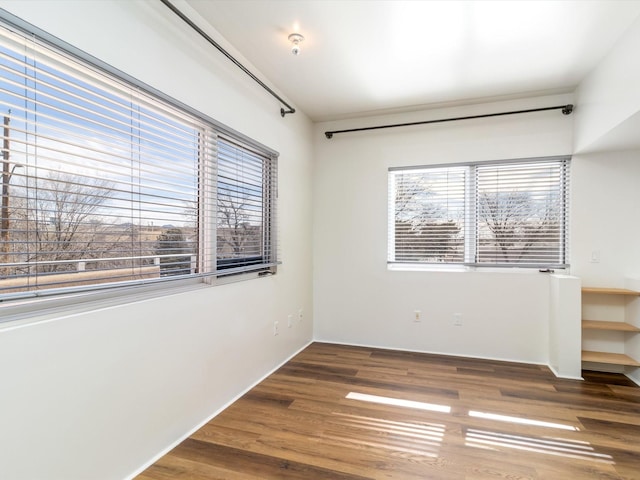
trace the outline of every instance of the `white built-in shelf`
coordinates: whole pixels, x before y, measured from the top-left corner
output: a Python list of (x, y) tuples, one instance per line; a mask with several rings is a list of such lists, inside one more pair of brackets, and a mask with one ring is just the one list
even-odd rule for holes
[(640, 367), (640, 363), (627, 355), (621, 354), (602, 352), (582, 351), (582, 362), (590, 362), (608, 364), (628, 366)]
[(640, 296), (640, 292), (632, 290), (627, 289), (613, 288), (589, 287), (582, 287), (582, 293), (600, 294), (611, 295), (636, 296)]
[(586, 320), (582, 320), (582, 329), (605, 330), (613, 331), (636, 332), (640, 332), (640, 328), (625, 322), (608, 321)]
[[(582, 362), (589, 362), (625, 366), (640, 367), (640, 362), (624, 354), (616, 353), (588, 351), (582, 350)], [(614, 321), (590, 320), (582, 320), (582, 326), (583, 330), (617, 331), (622, 332), (636, 333), (640, 332), (640, 328), (626, 322)], [(628, 289), (614, 288), (590, 287), (582, 287), (582, 294), (612, 295), (617, 296), (636, 297), (640, 297), (640, 292)]]

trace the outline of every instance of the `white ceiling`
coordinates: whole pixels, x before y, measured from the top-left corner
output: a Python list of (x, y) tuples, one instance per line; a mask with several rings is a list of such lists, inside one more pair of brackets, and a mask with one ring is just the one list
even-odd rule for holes
[[(640, 0), (613, 1), (400, 1), (312, 0), (185, 0), (246, 58), (297, 108), (316, 121), (347, 117), (388, 110), (400, 111), (428, 105), (472, 102), (499, 97), (519, 97), (533, 94), (571, 92), (590, 70), (594, 68), (640, 13)], [(292, 55), (288, 35), (295, 31), (305, 36), (300, 55)]]

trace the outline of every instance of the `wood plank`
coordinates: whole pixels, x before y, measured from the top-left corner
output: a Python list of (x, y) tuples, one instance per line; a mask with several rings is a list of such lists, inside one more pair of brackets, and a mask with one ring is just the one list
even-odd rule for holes
[(207, 465), (222, 466), (231, 471), (239, 465), (244, 465), (243, 470), (259, 478), (263, 476), (270, 478), (287, 479), (296, 479), (305, 478), (321, 480), (367, 480), (371, 477), (341, 473), (337, 471), (267, 455), (252, 452), (247, 450), (233, 448), (189, 438), (176, 447), (181, 457)]
[(626, 296), (640, 296), (640, 292), (632, 290), (627, 289), (615, 288), (591, 287), (582, 287), (582, 293), (591, 294), (621, 295)]
[(587, 320), (582, 320), (582, 328), (586, 329), (605, 330), (617, 331), (636, 332), (640, 332), (640, 328), (625, 322), (609, 321)]
[(640, 362), (624, 354), (611, 353), (605, 352), (582, 351), (582, 362), (590, 362), (617, 365), (640, 367)]
[[(640, 389), (621, 374), (583, 372), (585, 381), (558, 379), (544, 366), (314, 343), (138, 476), (139, 480), (193, 479), (330, 480), (416, 480), (579, 479), (636, 479), (640, 447)], [(346, 398), (350, 391), (372, 396), (364, 398)], [(394, 399), (409, 400), (412, 408), (394, 403)], [(446, 408), (429, 409), (433, 405)]]

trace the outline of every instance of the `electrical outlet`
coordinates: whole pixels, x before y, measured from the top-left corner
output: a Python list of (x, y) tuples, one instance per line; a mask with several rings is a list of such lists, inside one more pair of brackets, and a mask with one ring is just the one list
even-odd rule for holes
[(414, 313), (414, 322), (421, 322), (421, 311), (419, 310), (415, 310)]
[(279, 322), (277, 321), (274, 322), (273, 332), (274, 336), (277, 336), (279, 333)]
[(462, 314), (460, 313), (454, 313), (453, 316), (453, 322), (454, 326), (462, 326), (463, 324), (462, 318)]
[(593, 250), (591, 253), (591, 258), (590, 262), (593, 263), (600, 263), (600, 251), (598, 250)]
[(289, 314), (287, 320), (287, 324), (288, 328), (291, 328), (293, 324), (293, 315)]

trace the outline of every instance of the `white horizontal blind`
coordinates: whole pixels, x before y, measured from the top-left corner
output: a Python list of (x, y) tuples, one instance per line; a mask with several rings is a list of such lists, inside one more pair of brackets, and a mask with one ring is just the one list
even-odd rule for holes
[(450, 167), (394, 171), (390, 172), (391, 191), (393, 206), (390, 218), (394, 222), (389, 231), (394, 233), (389, 240), (394, 246), (390, 251), (391, 256), (390, 261), (396, 262), (443, 263), (460, 263), (464, 261), (465, 199), (465, 167)]
[(275, 165), (267, 155), (259, 153), (236, 141), (220, 138), (218, 145), (217, 205), (217, 265), (220, 273), (245, 270), (255, 265), (276, 264), (276, 253), (270, 240), (274, 233), (272, 223), (264, 220), (275, 217), (275, 202), (271, 198), (272, 187), (275, 183), (276, 173)]
[(217, 195), (219, 187), (224, 195), (235, 195), (232, 201), (248, 200), (238, 211), (245, 222), (234, 238), (243, 248), (233, 251), (234, 266), (264, 268), (274, 238), (270, 237), (271, 199), (269, 188), (275, 188), (275, 180), (265, 181), (264, 172), (275, 171), (275, 160), (231, 140), (221, 141), (212, 125), (125, 82), (18, 33), (0, 27), (0, 118), (3, 124), (2, 187), (2, 224), (0, 243), (0, 294), (5, 298), (109, 286), (218, 274), (216, 261), (211, 251), (216, 249), (216, 236), (226, 238), (215, 219), (224, 203)]
[(535, 266), (562, 266), (567, 263), (566, 255), (568, 208), (568, 160), (554, 160), (552, 161), (520, 162), (511, 164), (479, 165), (475, 168), (477, 191), (476, 204), (478, 210), (476, 264)]
[(569, 166), (569, 157), (430, 167), (393, 168), (389, 173), (389, 263), (451, 264), (487, 266), (552, 268), (567, 266)]

